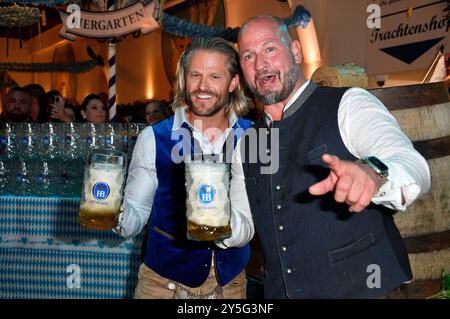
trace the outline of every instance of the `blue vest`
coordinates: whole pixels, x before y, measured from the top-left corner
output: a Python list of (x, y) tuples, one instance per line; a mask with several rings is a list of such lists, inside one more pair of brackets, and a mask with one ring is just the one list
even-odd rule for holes
[(279, 133), (279, 144), (267, 146), (273, 155), (277, 147), (279, 151), (279, 170), (273, 174), (260, 174), (260, 167), (268, 164), (246, 162), (243, 166), (247, 191), (255, 225), (265, 257), (265, 270), (264, 287), (266, 298), (375, 298), (387, 293), (412, 277), (406, 250), (401, 236), (393, 221), (392, 211), (373, 204), (360, 213), (350, 213), (346, 204), (337, 203), (332, 192), (322, 196), (309, 195), (308, 187), (329, 176), (329, 169), (321, 159), (322, 154), (329, 153), (346, 160), (356, 159), (347, 149), (340, 136), (337, 113), (340, 100), (347, 89), (325, 88), (316, 88), (300, 107), (299, 99), (288, 109), (292, 114), (279, 121), (274, 121), (271, 129), (261, 122), (255, 125), (256, 129), (265, 130), (270, 137), (276, 128)]
[[(187, 239), (185, 176), (183, 163), (175, 164), (171, 157), (172, 148), (177, 144), (179, 145), (182, 138), (176, 131), (172, 131), (174, 116), (153, 126), (156, 145), (156, 167), (158, 182), (158, 187), (155, 194), (148, 230), (148, 239), (144, 262), (147, 266), (162, 276), (190, 287), (197, 287), (204, 283), (210, 271), (213, 251), (215, 257), (214, 262), (218, 276), (218, 281), (221, 285), (225, 285), (238, 275), (245, 267), (249, 261), (250, 249), (248, 245), (241, 248), (220, 249), (212, 242), (191, 241)], [(246, 128), (251, 126), (252, 122), (240, 118), (233, 127), (236, 141)], [(179, 139), (171, 140), (172, 134)]]

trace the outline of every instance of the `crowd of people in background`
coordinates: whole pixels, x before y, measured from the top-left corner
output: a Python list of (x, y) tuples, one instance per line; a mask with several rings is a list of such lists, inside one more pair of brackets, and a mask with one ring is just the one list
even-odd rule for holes
[[(33, 83), (22, 87), (14, 87), (9, 90), (3, 103), (3, 110), (0, 116), (0, 122), (33, 122), (37, 123), (52, 122), (62, 122), (66, 123), (77, 122), (88, 122), (96, 124), (109, 122), (108, 109), (108, 95), (103, 92), (96, 94), (93, 93), (86, 96), (80, 105), (76, 99), (64, 97), (58, 90), (51, 90), (47, 92), (41, 85)], [(116, 122), (122, 122), (145, 123), (152, 125), (170, 116), (172, 113), (169, 103), (161, 100), (149, 100), (141, 103), (127, 112), (132, 114), (128, 116), (118, 116), (113, 120)]]

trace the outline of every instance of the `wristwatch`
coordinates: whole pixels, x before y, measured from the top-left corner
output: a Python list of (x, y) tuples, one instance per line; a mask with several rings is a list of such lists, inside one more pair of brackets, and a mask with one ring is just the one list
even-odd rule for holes
[(360, 163), (368, 165), (372, 168), (381, 179), (380, 182), (380, 188), (385, 184), (388, 178), (389, 173), (389, 169), (387, 165), (383, 163), (380, 159), (374, 156), (368, 156), (370, 157), (363, 158), (358, 160)]

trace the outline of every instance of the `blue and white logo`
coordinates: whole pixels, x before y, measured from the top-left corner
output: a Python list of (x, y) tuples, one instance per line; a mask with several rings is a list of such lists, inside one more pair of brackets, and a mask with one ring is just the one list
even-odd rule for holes
[(108, 145), (113, 145), (113, 138), (114, 137), (108, 136), (106, 137), (105, 138), (105, 144)]
[(65, 145), (71, 145), (72, 143), (72, 137), (70, 135), (66, 135), (64, 141), (65, 141)]
[(44, 183), (46, 179), (44, 174), (39, 174), (38, 173), (37, 178), (38, 183)]
[(24, 147), (25, 146), (26, 147), (30, 145), (30, 141), (28, 137), (26, 136), (25, 135), (22, 139), (22, 143)]
[(109, 185), (103, 182), (99, 182), (95, 184), (93, 188), (92, 193), (95, 199), (102, 200), (106, 199), (109, 195), (110, 194), (110, 190)]
[(215, 194), (215, 190), (213, 186), (205, 184), (201, 184), (198, 189), (199, 199), (202, 204), (208, 204), (214, 201)]

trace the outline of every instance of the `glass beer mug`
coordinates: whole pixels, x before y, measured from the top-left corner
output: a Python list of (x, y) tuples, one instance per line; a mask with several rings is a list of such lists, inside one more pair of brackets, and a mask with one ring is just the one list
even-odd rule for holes
[(230, 216), (231, 216), (229, 195), (230, 173), (230, 164), (219, 162), (209, 159), (195, 159), (191, 160), (190, 157), (185, 159), (186, 198), (187, 238), (191, 240), (206, 241), (210, 241), (228, 238), (231, 236)]
[(98, 149), (92, 151), (89, 155), (86, 163), (84, 175), (84, 185), (80, 202), (80, 209), (78, 218), (78, 222), (84, 227), (102, 230), (108, 230), (117, 226), (118, 218), (120, 210), (122, 195), (126, 172), (126, 157), (124, 153), (113, 149)]

